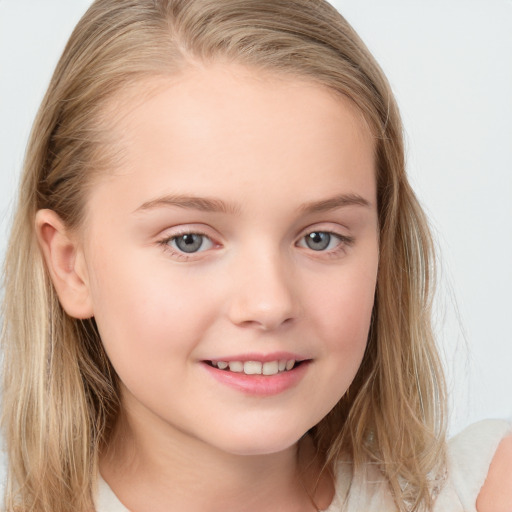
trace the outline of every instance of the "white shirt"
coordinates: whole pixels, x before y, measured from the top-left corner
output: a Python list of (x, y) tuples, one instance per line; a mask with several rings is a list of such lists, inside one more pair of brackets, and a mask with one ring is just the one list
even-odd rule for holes
[[(476, 512), (476, 500), (485, 480), (494, 454), (500, 442), (512, 429), (510, 423), (500, 420), (484, 420), (468, 427), (461, 433), (450, 440), (448, 444), (448, 478), (435, 503), (434, 512)], [(340, 462), (337, 468), (336, 492), (332, 504), (323, 512), (396, 512), (396, 508), (387, 488), (387, 484), (376, 467), (368, 466), (364, 474), (356, 475), (348, 490), (351, 479), (351, 464)], [(105, 481), (100, 476), (96, 504), (96, 512), (130, 512), (118, 499)]]

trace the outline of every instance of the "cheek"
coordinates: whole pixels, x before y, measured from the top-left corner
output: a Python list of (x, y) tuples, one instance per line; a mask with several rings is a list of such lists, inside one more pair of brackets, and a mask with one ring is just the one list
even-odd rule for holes
[(309, 324), (310, 334), (318, 346), (318, 360), (321, 365), (321, 370), (310, 385), (316, 389), (316, 395), (324, 397), (315, 403), (313, 410), (315, 420), (320, 421), (340, 400), (351, 384), (361, 364), (366, 348), (374, 301), (376, 276), (376, 263), (373, 271), (374, 266), (347, 269), (323, 283), (322, 289), (316, 288), (315, 293), (311, 293), (307, 304), (312, 320)]
[(214, 315), (213, 307), (218, 301), (213, 300), (206, 288), (197, 289), (197, 283), (189, 279), (181, 272), (172, 272), (169, 265), (164, 261), (152, 261), (150, 266), (141, 258), (133, 255), (129, 258), (125, 257), (98, 259), (94, 262), (94, 273), (91, 282), (91, 290), (96, 321), (102, 339), (108, 354), (114, 364), (127, 364), (131, 361), (162, 357), (186, 351), (190, 352), (198, 342), (204, 324), (209, 322)]
[(330, 280), (324, 283), (323, 290), (318, 290), (309, 296), (309, 308), (314, 311), (317, 319), (317, 327), (323, 339), (327, 340), (328, 350), (336, 352), (342, 352), (348, 355), (353, 352), (356, 358), (363, 354), (366, 345), (374, 303), (377, 268), (376, 259), (367, 265), (361, 265), (341, 270), (338, 275), (332, 276)]
[(334, 335), (339, 334), (348, 342), (352, 341), (357, 344), (361, 341), (366, 342), (371, 319), (374, 302), (375, 289), (373, 280), (366, 282), (361, 280), (354, 283), (342, 283), (338, 294), (333, 293), (328, 308), (328, 316), (329, 328)]

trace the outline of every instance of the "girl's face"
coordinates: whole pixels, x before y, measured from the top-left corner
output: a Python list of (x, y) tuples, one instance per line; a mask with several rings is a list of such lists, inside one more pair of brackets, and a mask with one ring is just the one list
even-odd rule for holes
[(270, 454), (289, 447), (327, 414), (348, 388), (360, 364), (366, 344), (374, 298), (378, 261), (378, 229), (373, 141), (351, 102), (320, 86), (289, 77), (272, 77), (237, 66), (219, 64), (191, 69), (143, 102), (125, 104), (116, 129), (123, 158), (119, 169), (99, 180), (89, 198), (82, 250), (87, 285), (93, 311), (105, 348), (121, 380), (123, 406), (129, 426), (140, 425), (155, 438), (192, 439), (232, 454)]

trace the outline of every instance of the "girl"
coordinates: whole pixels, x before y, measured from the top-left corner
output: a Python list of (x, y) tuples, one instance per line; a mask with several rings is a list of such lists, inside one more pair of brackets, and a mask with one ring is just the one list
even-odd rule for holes
[(333, 8), (321, 1), (183, 0), (97, 0), (76, 27), (55, 73), (33, 129), (6, 263), (4, 315), (4, 424), (9, 460), (5, 509), (25, 511), (222, 510), (257, 511), (488, 510), (512, 505), (506, 480), (512, 459), (508, 425), (499, 422), (477, 425), (447, 446), (445, 442), (445, 386), (429, 323), (433, 268), (432, 244), (425, 218), (406, 179), (399, 113), (386, 80), (360, 39)]

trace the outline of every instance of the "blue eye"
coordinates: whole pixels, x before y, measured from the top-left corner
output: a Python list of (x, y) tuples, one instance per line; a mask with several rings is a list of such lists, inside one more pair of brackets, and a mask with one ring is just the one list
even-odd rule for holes
[(331, 237), (330, 233), (322, 232), (312, 232), (305, 236), (305, 242), (308, 247), (313, 250), (318, 251), (322, 251), (326, 249), (329, 245), (331, 241)]
[(299, 244), (300, 246), (309, 248), (314, 251), (320, 251), (331, 250), (337, 247), (340, 243), (342, 237), (329, 232), (321, 231), (314, 231), (304, 236)]
[(212, 241), (204, 235), (196, 233), (189, 233), (173, 237), (167, 243), (179, 251), (189, 254), (198, 252), (206, 250), (212, 247), (213, 245)]

